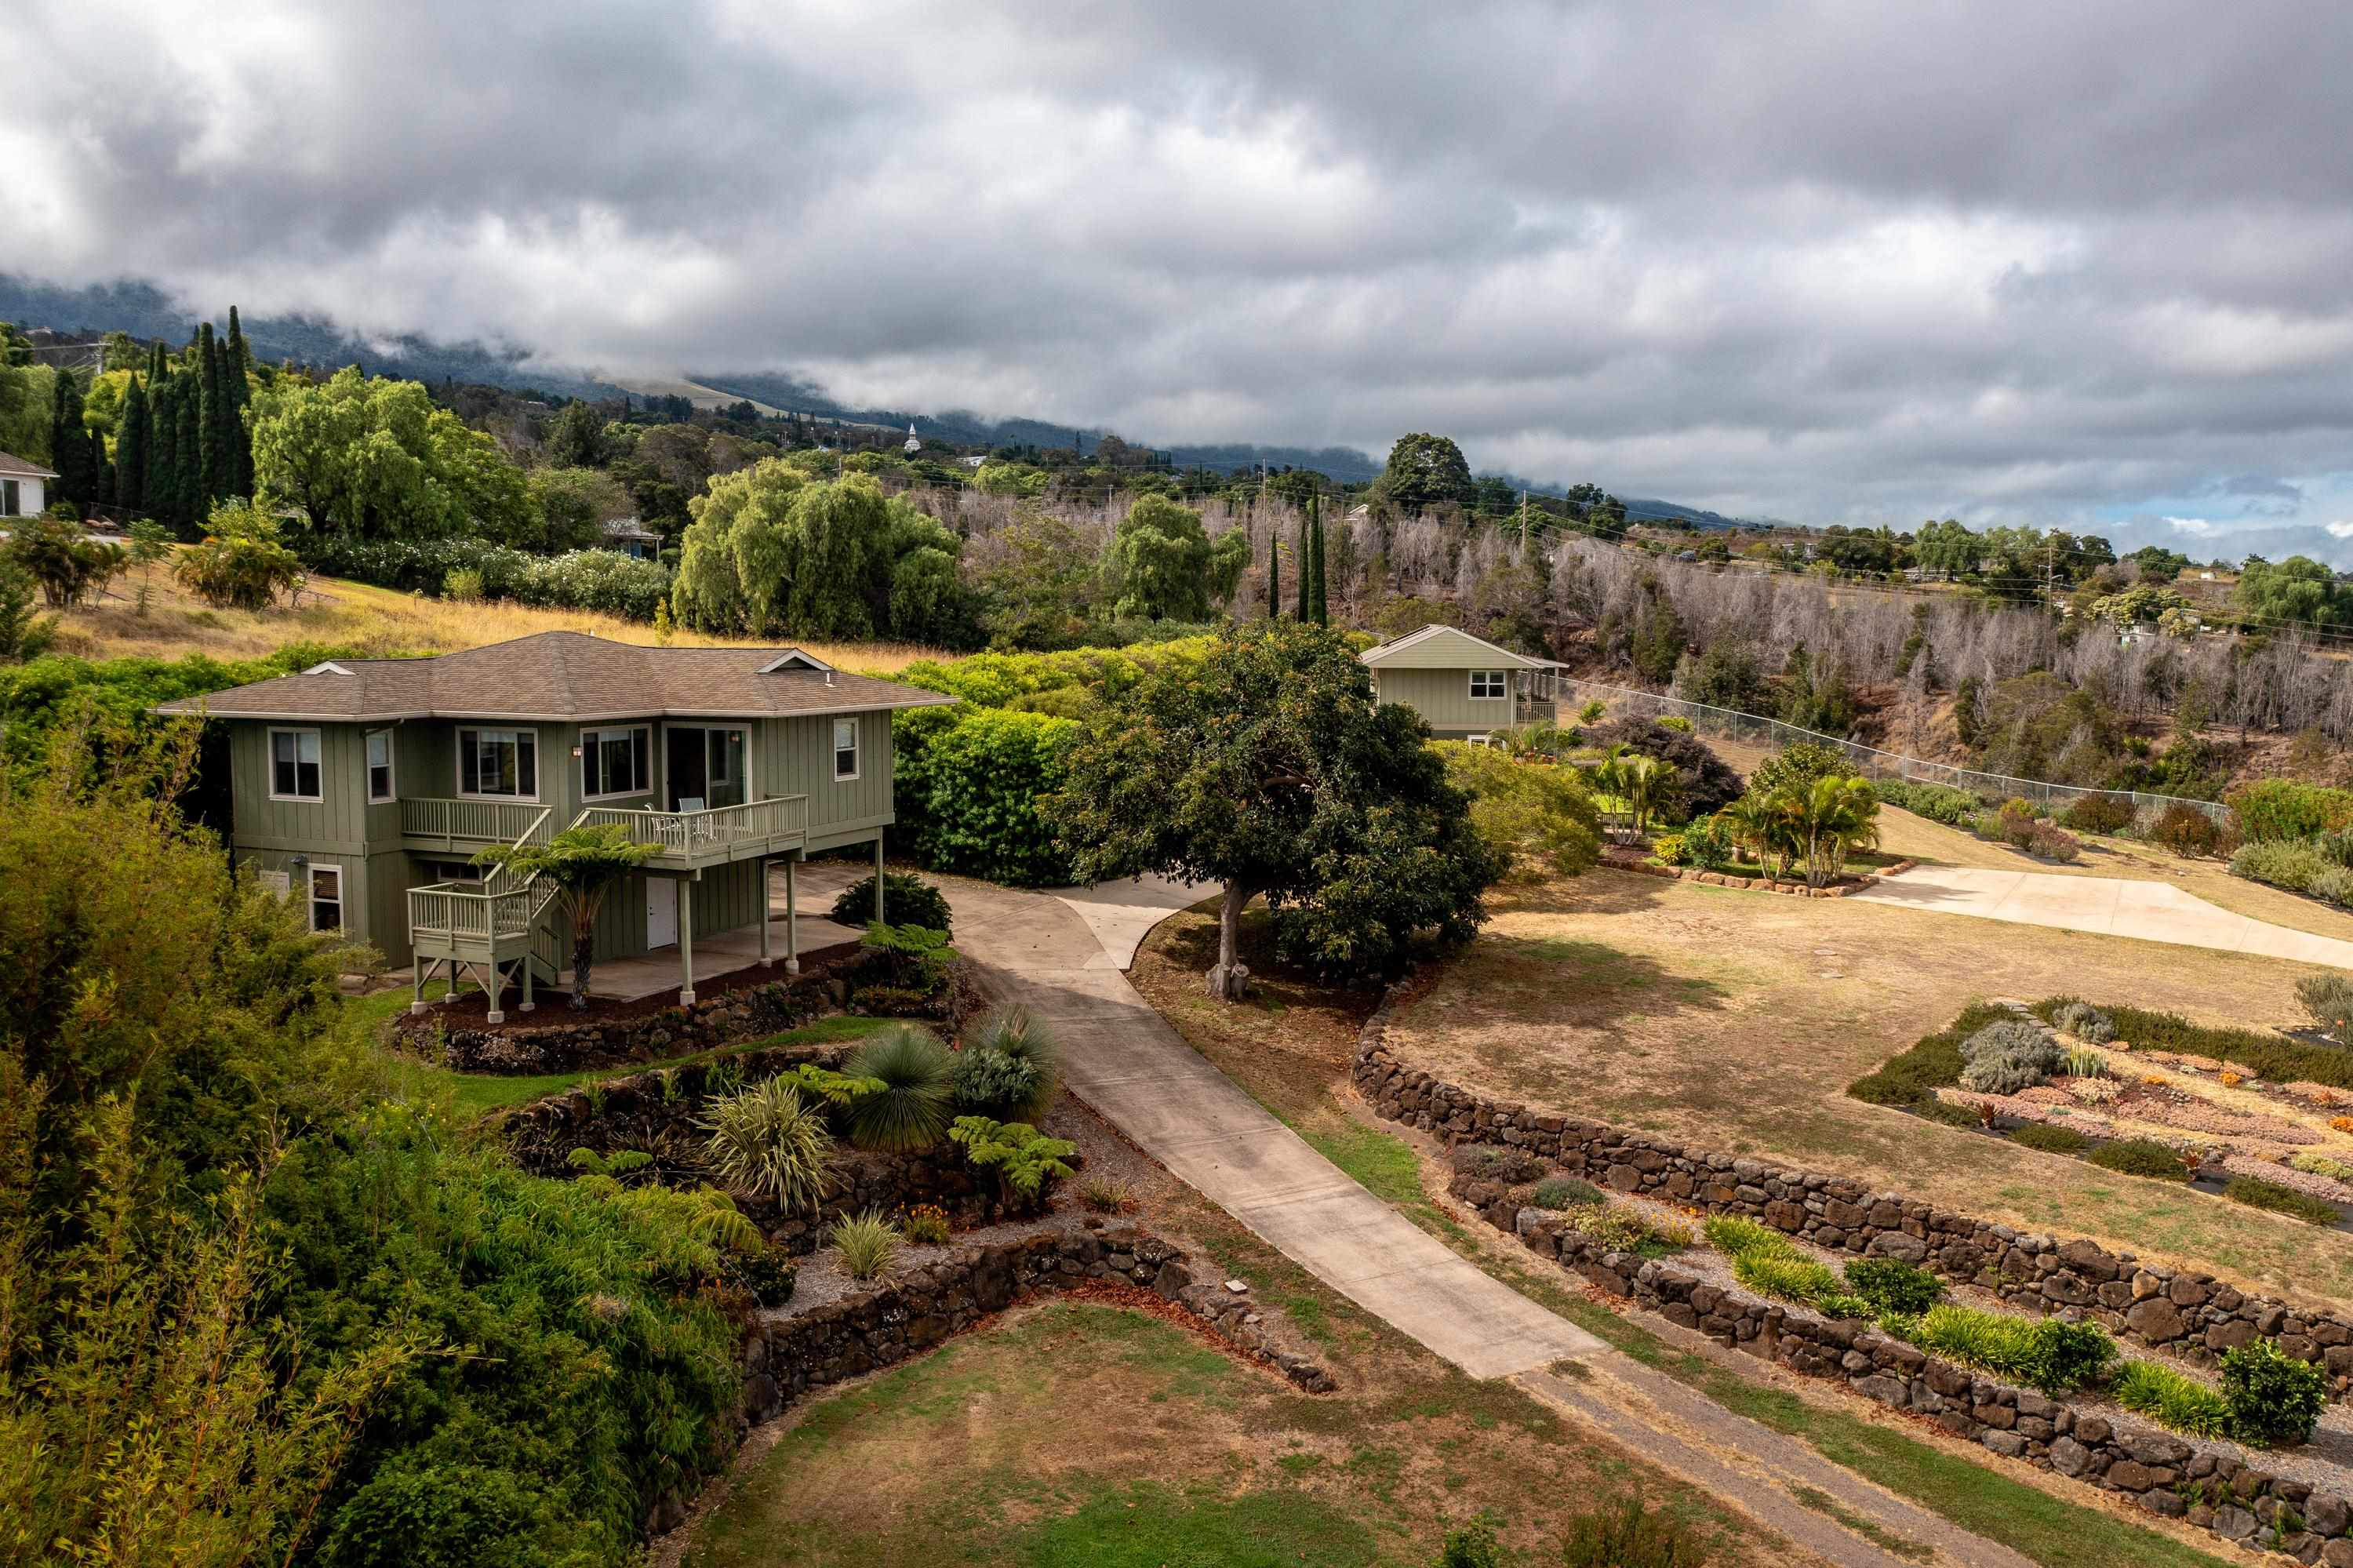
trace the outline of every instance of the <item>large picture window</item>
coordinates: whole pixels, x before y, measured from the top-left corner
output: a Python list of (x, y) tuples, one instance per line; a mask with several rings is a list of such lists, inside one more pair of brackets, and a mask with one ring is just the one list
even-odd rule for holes
[(834, 779), (838, 781), (856, 780), (860, 776), (859, 724), (856, 718), (835, 718), (832, 726), (832, 744), (834, 761)]
[(1502, 671), (1472, 671), (1470, 674), (1469, 696), (1474, 700), (1502, 699), (1506, 695), (1505, 673)]
[(271, 757), (271, 797), (275, 800), (317, 801), (322, 798), (321, 732), (314, 730), (272, 730), (268, 733)]
[(393, 733), (387, 730), (369, 732), (365, 737), (368, 798), (371, 803), (385, 803), (396, 800)]
[(465, 729), (459, 730), (459, 793), (464, 796), (535, 800), (538, 794), (536, 770), (536, 735), (529, 729)]
[(622, 728), (587, 729), (582, 732), (583, 797), (594, 800), (648, 793), (651, 788), (649, 759), (649, 728), (643, 726)]

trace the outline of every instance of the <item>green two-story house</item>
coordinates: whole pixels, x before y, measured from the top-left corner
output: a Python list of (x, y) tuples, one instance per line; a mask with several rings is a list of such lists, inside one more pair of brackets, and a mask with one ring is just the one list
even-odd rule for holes
[(1359, 657), (1372, 672), (1377, 702), (1409, 705), (1423, 715), (1439, 739), (1482, 741), (1494, 733), (1556, 717), (1555, 687), (1559, 663), (1519, 654), (1455, 628), (1431, 624), (1365, 651)]
[(878, 870), (892, 809), (892, 712), (955, 701), (940, 694), (839, 671), (797, 648), (644, 648), (573, 632), (549, 632), (425, 660), (351, 660), (160, 706), (158, 713), (216, 720), (229, 727), (233, 855), (302, 906), (314, 929), (338, 928), (413, 971), (417, 998), (432, 968), (470, 971), (485, 985), (497, 1020), (507, 988), (556, 983), (569, 964), (570, 940), (549, 887), (471, 863), (485, 847), (543, 842), (571, 825), (614, 824), (658, 853), (605, 898), (593, 948), (597, 960), (679, 949), (681, 1001), (693, 1000), (693, 937), (756, 926), (768, 960), (769, 864), (786, 868), (787, 968), (798, 969), (792, 935), (793, 865), (813, 853), (871, 842)]

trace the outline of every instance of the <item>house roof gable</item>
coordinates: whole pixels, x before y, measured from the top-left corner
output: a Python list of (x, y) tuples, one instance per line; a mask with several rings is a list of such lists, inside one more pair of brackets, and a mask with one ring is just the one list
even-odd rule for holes
[(291, 675), (159, 705), (158, 714), (215, 717), (369, 722), (432, 718), (563, 723), (654, 717), (785, 717), (945, 705), (955, 697), (830, 669), (795, 648), (649, 648), (566, 631), (552, 631), (427, 659), (341, 661)]
[(1523, 656), (1456, 628), (1433, 623), (1366, 651), (1359, 656), (1366, 665), (1440, 669), (1498, 668), (1538, 669), (1549, 667), (1549, 662)]

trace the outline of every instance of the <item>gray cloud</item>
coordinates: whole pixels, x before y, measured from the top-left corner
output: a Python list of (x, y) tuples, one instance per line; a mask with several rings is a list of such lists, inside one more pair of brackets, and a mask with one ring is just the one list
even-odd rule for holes
[(201, 299), (330, 315), (356, 331), (506, 339), (559, 363), (627, 371), (790, 369), (857, 398), (1107, 423), (1142, 438), (1382, 445), (1405, 429), (1453, 432), (1478, 464), (1783, 518), (1905, 523), (1929, 514), (2087, 524), (2171, 516), (2313, 535), (2353, 516), (2353, 96), (2341, 90), (2353, 11), (2297, 5), (1460, 5), (801, 7), (742, 0), (554, 7), (24, 0), (0, 14), (0, 48), (28, 61), (0, 109), (13, 224), (2, 266), (68, 283), (143, 277)]

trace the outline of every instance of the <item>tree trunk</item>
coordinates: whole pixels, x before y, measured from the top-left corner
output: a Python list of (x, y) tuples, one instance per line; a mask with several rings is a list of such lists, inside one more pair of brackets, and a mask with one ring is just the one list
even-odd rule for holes
[(588, 1002), (588, 991), (593, 957), (594, 929), (591, 926), (575, 927), (573, 947), (573, 984), (570, 1006), (575, 1010), (586, 1010)]
[(1239, 935), (1241, 914), (1250, 892), (1237, 882), (1229, 881), (1225, 888), (1219, 916), (1219, 960), (1208, 972), (1206, 984), (1209, 996), (1225, 1001), (1240, 1001), (1248, 994), (1249, 969), (1239, 959)]

